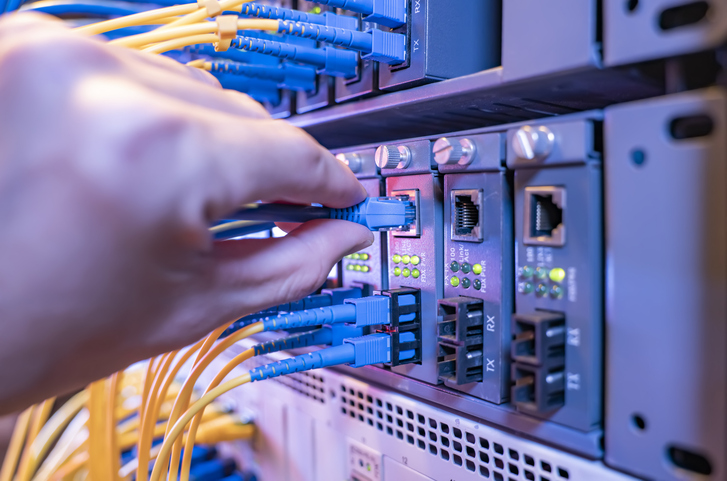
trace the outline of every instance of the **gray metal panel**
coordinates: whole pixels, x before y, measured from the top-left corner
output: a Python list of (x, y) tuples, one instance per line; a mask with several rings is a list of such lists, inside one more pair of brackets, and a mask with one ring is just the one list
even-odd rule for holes
[(727, 39), (727, 3), (723, 0), (708, 0), (709, 9), (704, 19), (696, 23), (667, 30), (660, 28), (659, 19), (663, 11), (670, 8), (695, 2), (684, 0), (656, 0), (632, 2), (637, 5), (632, 11), (624, 0), (603, 0), (604, 30), (604, 63), (608, 66), (612, 66), (706, 50), (724, 43)]
[[(722, 90), (712, 89), (623, 105), (606, 110), (605, 126), (606, 170), (607, 323), (606, 458), (609, 464), (639, 475), (662, 480), (703, 479), (677, 471), (667, 460), (666, 446), (673, 444), (707, 456), (713, 467), (712, 479), (727, 479), (727, 225), (727, 97)], [(670, 122), (677, 117), (706, 114), (715, 122), (711, 136), (677, 141), (669, 137)], [(631, 162), (634, 151), (645, 153), (640, 167)], [(641, 416), (646, 428), (638, 429), (633, 415)]]
[[(486, 322), (483, 331), (483, 348), (484, 365), (482, 382), (459, 385), (445, 382), (449, 387), (498, 404), (505, 402), (509, 396), (509, 375), (510, 317), (513, 311), (513, 275), (512, 188), (504, 171), (498, 172), (462, 174), (449, 174), (445, 176), (444, 240), (445, 244), (444, 294), (446, 298), (464, 296), (482, 299), (497, 309)], [(452, 189), (482, 189), (481, 208), (483, 212), (482, 243), (453, 241), (450, 235), (451, 217), (451, 194)], [(478, 276), (471, 272), (467, 277), (474, 283), (465, 289), (461, 281), (455, 288), (450, 281), (453, 276), (463, 277), (461, 270), (455, 273), (448, 267), (452, 261), (467, 262), (471, 265), (480, 264), (483, 272)], [(475, 290), (474, 279), (481, 280), (481, 289)]]
[(552, 73), (599, 65), (600, 57), (596, 44), (597, 18), (597, 0), (504, 0), (503, 5), (503, 39), (502, 62), (505, 81), (539, 76)]
[(453, 140), (468, 139), (473, 143), (476, 149), (475, 157), (469, 165), (461, 165), (457, 164), (451, 165), (438, 165), (438, 169), (440, 173), (474, 172), (492, 170), (500, 170), (503, 163), (504, 139), (504, 135), (499, 133), (493, 133), (468, 136), (451, 136)]

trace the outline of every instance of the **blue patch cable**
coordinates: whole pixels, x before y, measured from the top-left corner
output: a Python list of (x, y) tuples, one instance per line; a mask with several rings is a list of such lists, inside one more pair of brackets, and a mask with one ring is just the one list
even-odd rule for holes
[(327, 12), (320, 14), (307, 13), (302, 11), (253, 3), (247, 3), (242, 5), (241, 15), (261, 18), (287, 20), (298, 22), (302, 22), (332, 27), (345, 28), (357, 30), (359, 27), (358, 19), (355, 17), (340, 15), (331, 12)]
[(279, 58), (314, 66), (319, 74), (323, 74), (340, 77), (349, 78), (355, 77), (358, 64), (358, 54), (352, 51), (330, 47), (319, 48), (300, 46), (285, 42), (260, 39), (245, 36), (232, 39), (231, 48), (246, 51), (261, 53)]
[(279, 20), (278, 32), (280, 33), (302, 37), (360, 51), (363, 58), (393, 65), (402, 63), (406, 61), (406, 35), (398, 33), (388, 32), (376, 29), (372, 29), (362, 32), (357, 30), (323, 26), (308, 23)]
[(230, 220), (238, 220), (264, 222), (289, 222), (300, 223), (317, 219), (331, 219), (344, 220), (365, 226), (373, 231), (405, 229), (416, 220), (416, 208), (410, 201), (397, 197), (371, 197), (352, 207), (340, 209), (312, 206), (301, 206), (281, 204), (248, 204), (226, 218)]
[(250, 78), (274, 81), (279, 87), (297, 91), (314, 91), (316, 87), (316, 71), (314, 67), (284, 63), (277, 66), (257, 65), (248, 65), (227, 61), (212, 61), (205, 64), (205, 68), (214, 73), (220, 73), (238, 75)]
[(312, 0), (318, 3), (363, 14), (365, 21), (377, 23), (391, 28), (395, 28), (405, 24), (407, 20), (407, 6), (408, 0)]
[[(338, 365), (348, 365), (352, 367), (361, 367), (374, 364), (391, 362), (391, 335), (386, 333), (377, 333), (359, 337), (345, 339), (342, 345), (323, 349), (249, 370), (251, 382), (259, 381), (284, 375), (315, 369), (330, 367)], [(400, 359), (411, 359), (414, 355), (414, 351), (400, 352)]]

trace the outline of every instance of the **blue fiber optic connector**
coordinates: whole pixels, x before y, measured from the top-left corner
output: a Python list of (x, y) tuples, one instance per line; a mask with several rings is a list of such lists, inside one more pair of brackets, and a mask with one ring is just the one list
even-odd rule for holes
[(373, 60), (393, 65), (402, 63), (406, 61), (406, 35), (374, 29), (363, 32), (356, 30), (323, 26), (307, 23), (280, 20), (278, 28), (279, 33), (309, 38), (362, 52), (362, 58)]
[(333, 329), (330, 327), (322, 327), (311, 331), (259, 344), (253, 347), (256, 356), (258, 355), (317, 345), (330, 345), (333, 341)]
[(358, 29), (358, 19), (354, 17), (339, 15), (331, 12), (327, 12), (320, 14), (307, 13), (302, 11), (253, 3), (247, 3), (242, 6), (241, 15), (272, 19), (287, 20), (341, 28)]
[(253, 382), (298, 372), (346, 364), (352, 367), (361, 367), (374, 364), (391, 362), (391, 336), (386, 333), (377, 333), (361, 337), (346, 339), (342, 345), (321, 350), (273, 363), (250, 370), (251, 381)]
[(365, 15), (365, 20), (369, 22), (374, 22), (391, 28), (395, 28), (405, 24), (407, 20), (407, 0), (313, 0), (317, 3), (344, 9)]
[(316, 73), (315, 68), (307, 66), (295, 65), (286, 63), (276, 66), (248, 65), (225, 61), (211, 61), (211, 72), (216, 72), (240, 75), (247, 77), (273, 81), (277, 82), (279, 86), (293, 90), (306, 91), (313, 91), (316, 87)]
[(352, 51), (330, 47), (318, 48), (295, 45), (290, 43), (241, 36), (232, 40), (230, 48), (254, 52), (315, 66), (318, 73), (347, 78), (355, 77), (358, 64), (358, 54)]
[(404, 229), (416, 221), (416, 208), (411, 201), (397, 197), (371, 197), (358, 204), (348, 208), (336, 209), (324, 207), (287, 205), (283, 204), (248, 204), (226, 218), (230, 220), (264, 221), (281, 222), (304, 222), (317, 219), (334, 219), (350, 221), (365, 226), (373, 231)]
[(347, 299), (344, 304), (302, 311), (293, 312), (263, 319), (262, 323), (265, 331), (284, 330), (305, 327), (311, 327), (328, 324), (348, 323), (358, 327), (387, 324), (391, 323), (390, 314), (390, 301), (388, 297), (379, 295), (356, 299)]

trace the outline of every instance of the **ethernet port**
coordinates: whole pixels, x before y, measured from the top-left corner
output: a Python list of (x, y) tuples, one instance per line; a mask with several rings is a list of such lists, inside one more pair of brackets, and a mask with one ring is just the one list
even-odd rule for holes
[(451, 207), (451, 230), (450, 237), (452, 241), (483, 242), (483, 221), (482, 190), (452, 190), (450, 199)]
[(566, 232), (564, 213), (566, 205), (566, 191), (564, 187), (548, 186), (539, 186), (535, 187), (526, 187), (524, 201), (524, 244), (533, 245), (541, 245), (558, 247), (564, 245)]

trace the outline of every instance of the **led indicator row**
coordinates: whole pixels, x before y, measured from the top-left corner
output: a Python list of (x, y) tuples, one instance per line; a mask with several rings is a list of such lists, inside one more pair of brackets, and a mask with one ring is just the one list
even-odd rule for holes
[(345, 256), (346, 259), (359, 260), (366, 261), (370, 259), (370, 255), (366, 253), (356, 253), (349, 255)]
[(366, 273), (370, 271), (370, 267), (366, 265), (353, 264), (350, 264), (346, 265), (346, 270), (358, 272), (362, 272)]
[[(518, 275), (524, 281), (518, 282), (518, 292), (522, 294), (529, 294), (534, 292), (537, 297), (542, 297), (549, 296), (554, 299), (562, 299), (565, 290), (559, 284), (566, 278), (566, 273), (564, 269), (558, 268), (549, 269), (544, 267), (539, 267), (533, 268), (527, 265), (519, 268)], [(546, 284), (549, 279), (554, 284), (549, 286)]]
[(410, 264), (415, 266), (420, 264), (421, 260), (419, 256), (415, 255), (409, 256), (411, 255), (402, 255), (396, 254), (392, 257), (393, 263), (397, 264), (401, 263), (405, 265)]
[(470, 279), (466, 277), (460, 278), (456, 276), (450, 277), (450, 285), (453, 287), (458, 287), (460, 286), (467, 290), (471, 286), (476, 290), (480, 290), (482, 288), (480, 279), (474, 279), (474, 281), (470, 281)]
[(452, 272), (456, 272), (460, 271), (464, 274), (469, 274), (470, 272), (475, 275), (479, 275), (482, 273), (483, 269), (481, 264), (477, 264), (471, 265), (467, 262), (459, 263), (456, 261), (451, 262), (449, 267)]
[(405, 268), (395, 267), (393, 271), (394, 276), (400, 276), (407, 277), (419, 278), (421, 273), (420, 273), (419, 269), (415, 268), (410, 270), (409, 268)]

